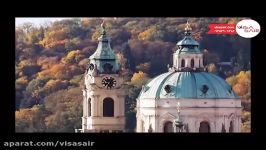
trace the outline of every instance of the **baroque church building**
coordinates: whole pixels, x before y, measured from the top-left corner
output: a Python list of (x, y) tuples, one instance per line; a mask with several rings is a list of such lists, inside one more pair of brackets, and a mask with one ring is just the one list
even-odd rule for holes
[(102, 30), (101, 35), (98, 39), (99, 41), (98, 46), (94, 54), (89, 57), (90, 63), (88, 68), (85, 73), (85, 87), (83, 90), (83, 108), (82, 127), (81, 132), (125, 132), (125, 101), (124, 82), (122, 77), (120, 74), (119, 66), (117, 61), (116, 56), (112, 49), (110, 45), (110, 40), (106, 33), (104, 23), (101, 24)]
[(241, 122), (241, 100), (233, 91), (230, 85), (223, 79), (211, 73), (205, 72), (203, 61), (203, 55), (199, 48), (199, 43), (192, 38), (190, 25), (187, 23), (185, 30), (185, 37), (177, 43), (177, 49), (173, 55), (173, 65), (168, 72), (159, 75), (143, 86), (138, 98), (137, 99), (137, 126), (136, 131), (139, 132), (240, 132)]
[[(168, 72), (159, 75), (143, 86), (141, 91), (137, 99), (136, 114), (137, 123), (136, 132), (240, 132), (241, 122), (241, 100), (233, 91), (230, 85), (223, 79), (211, 73), (207, 72), (203, 63), (203, 55), (199, 48), (199, 43), (192, 38), (190, 25), (187, 23), (185, 30), (185, 37), (177, 43), (177, 49), (173, 55), (173, 66), (168, 68)], [(89, 57), (90, 63), (84, 75), (85, 81), (85, 87), (83, 90), (83, 106), (82, 127), (81, 132), (125, 132), (125, 91), (124, 82), (120, 72), (118, 63), (115, 54), (110, 46), (110, 40), (106, 33), (104, 24), (102, 24), (102, 30), (97, 49), (94, 54)]]

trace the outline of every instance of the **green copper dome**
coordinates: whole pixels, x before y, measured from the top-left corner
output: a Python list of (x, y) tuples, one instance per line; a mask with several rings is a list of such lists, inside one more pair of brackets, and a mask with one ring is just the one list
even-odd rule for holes
[(202, 61), (202, 54), (198, 47), (199, 47), (199, 43), (194, 40), (191, 36), (191, 28), (188, 22), (185, 31), (185, 36), (182, 40), (177, 43), (178, 48), (174, 55), (173, 61), (174, 67), (169, 68), (169, 72), (160, 75), (151, 80), (148, 84), (144, 85), (139, 95), (138, 99), (154, 99), (158, 100), (162, 98), (177, 99), (181, 98), (184, 99), (209, 99), (213, 100), (218, 99), (240, 99), (233, 91), (231, 87), (225, 80), (214, 74), (203, 71), (198, 68), (204, 68)]
[(179, 46), (184, 46), (188, 45), (199, 46), (199, 43), (196, 41), (190, 36), (185, 36), (184, 39), (183, 39), (176, 44)]
[(199, 99), (238, 99), (239, 97), (233, 92), (231, 87), (226, 81), (214, 74), (205, 72), (167, 72), (156, 77), (143, 87), (142, 91), (140, 92), (139, 99), (151, 99), (170, 98)]

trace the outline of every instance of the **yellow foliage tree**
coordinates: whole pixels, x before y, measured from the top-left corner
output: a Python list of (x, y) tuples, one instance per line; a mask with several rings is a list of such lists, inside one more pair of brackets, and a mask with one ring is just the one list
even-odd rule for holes
[(66, 72), (66, 66), (62, 64), (57, 64), (53, 66), (50, 70), (51, 75), (57, 78), (58, 78), (63, 74)]
[(242, 71), (240, 72), (235, 76), (228, 77), (226, 80), (233, 88), (234, 92), (242, 98), (244, 99), (248, 99), (250, 98), (251, 82), (251, 72), (249, 71)]
[(48, 31), (45, 35), (45, 37), (38, 43), (41, 45), (45, 48), (50, 49), (48, 48), (52, 48), (58, 45), (62, 45), (66, 44), (69, 40), (67, 38), (67, 33), (68, 29), (66, 28), (58, 28), (60, 29)]
[(211, 63), (212, 64), (209, 64), (207, 68), (208, 70), (208, 72), (215, 73), (217, 72), (217, 66), (216, 68), (215, 64)]
[(80, 50), (73, 50), (69, 52), (66, 57), (62, 58), (62, 61), (60, 62), (65, 63), (71, 63), (76, 62), (77, 63), (78, 62), (85, 57), (83, 54), (82, 55)]
[(66, 80), (62, 81), (59, 79), (52, 79), (50, 80), (46, 83), (44, 87), (44, 91), (50, 92), (54, 92), (55, 91), (66, 87), (67, 86), (67, 82)]
[(35, 117), (39, 111), (40, 111), (38, 106), (35, 106), (31, 108), (21, 109), (20, 110), (15, 112), (15, 118), (16, 124), (15, 122), (16, 128), (16, 132), (33, 132), (35, 131), (37, 127), (35, 127), (34, 123)]
[(156, 27), (154, 26), (148, 29), (143, 32), (142, 32), (138, 35), (138, 39), (141, 40), (150, 40), (154, 35), (155, 33), (156, 35)]
[(37, 64), (42, 67), (43, 70), (51, 68), (53, 65), (59, 63), (59, 61), (58, 57), (50, 57), (42, 56), (44, 57), (39, 57), (37, 61)]
[(56, 64), (54, 65), (49, 69), (44, 70), (38, 73), (37, 78), (43, 78), (47, 76), (53, 77), (56, 78), (60, 78), (65, 75), (66, 75), (67, 71), (67, 67), (63, 64)]
[(23, 76), (21, 77), (16, 80), (16, 84), (20, 85), (24, 85), (28, 84), (28, 81), (27, 76)]
[(147, 82), (149, 79), (148, 75), (145, 73), (141, 71), (137, 72), (139, 73), (134, 73), (132, 78), (131, 79), (131, 84), (132, 84), (137, 87), (139, 88), (140, 87), (146, 83), (147, 83)]
[(229, 85), (234, 86), (237, 82), (236, 76), (233, 75), (233, 76), (228, 77), (226, 80)]

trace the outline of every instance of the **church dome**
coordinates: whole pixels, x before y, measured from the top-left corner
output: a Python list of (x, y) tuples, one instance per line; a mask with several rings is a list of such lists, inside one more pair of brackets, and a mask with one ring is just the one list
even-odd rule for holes
[(143, 87), (138, 98), (141, 99), (152, 99), (169, 98), (196, 99), (236, 99), (240, 98), (232, 91), (232, 87), (221, 78), (214, 74), (205, 72), (167, 72), (156, 77)]
[(192, 38), (187, 36), (185, 37), (183, 38), (185, 39), (183, 39), (177, 43), (178, 46), (191, 45), (195, 46), (199, 46), (199, 43)]
[(238, 99), (239, 97), (233, 92), (232, 88), (225, 80), (218, 76), (214, 74), (204, 71), (203, 59), (203, 55), (199, 48), (199, 43), (192, 38), (191, 33), (191, 28), (188, 22), (185, 29), (185, 36), (182, 40), (177, 43), (178, 48), (173, 56), (173, 67), (168, 69), (169, 71), (158, 76), (153, 79), (147, 84), (143, 86), (142, 90), (139, 95), (138, 99), (150, 99), (171, 98), (176, 99), (180, 98), (185, 99)]

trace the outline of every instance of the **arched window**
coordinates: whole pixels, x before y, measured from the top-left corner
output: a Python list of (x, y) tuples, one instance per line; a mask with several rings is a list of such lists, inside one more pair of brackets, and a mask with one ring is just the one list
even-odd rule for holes
[(171, 121), (167, 121), (166, 123), (165, 121), (164, 128), (164, 132), (166, 133), (170, 133), (174, 131), (173, 128), (173, 123)]
[(224, 133), (226, 132), (225, 126), (226, 125), (222, 124), (222, 128), (221, 132)]
[(114, 115), (114, 100), (111, 98), (105, 98), (103, 101), (103, 116), (106, 117), (113, 117)]
[(191, 68), (194, 68), (194, 59), (191, 59)]
[(113, 66), (111, 64), (107, 63), (106, 62), (103, 66), (104, 73), (111, 73), (113, 68)]
[(230, 122), (229, 132), (234, 132), (233, 129), (233, 121)]
[(199, 67), (201, 67), (201, 60), (199, 60)]
[(200, 123), (199, 132), (202, 133), (209, 133), (210, 131), (210, 126), (208, 122), (204, 121)]
[(181, 67), (185, 67), (185, 60), (183, 58), (181, 61)]
[(91, 98), (89, 98), (88, 101), (88, 111), (87, 109), (88, 113), (88, 116), (91, 116)]

